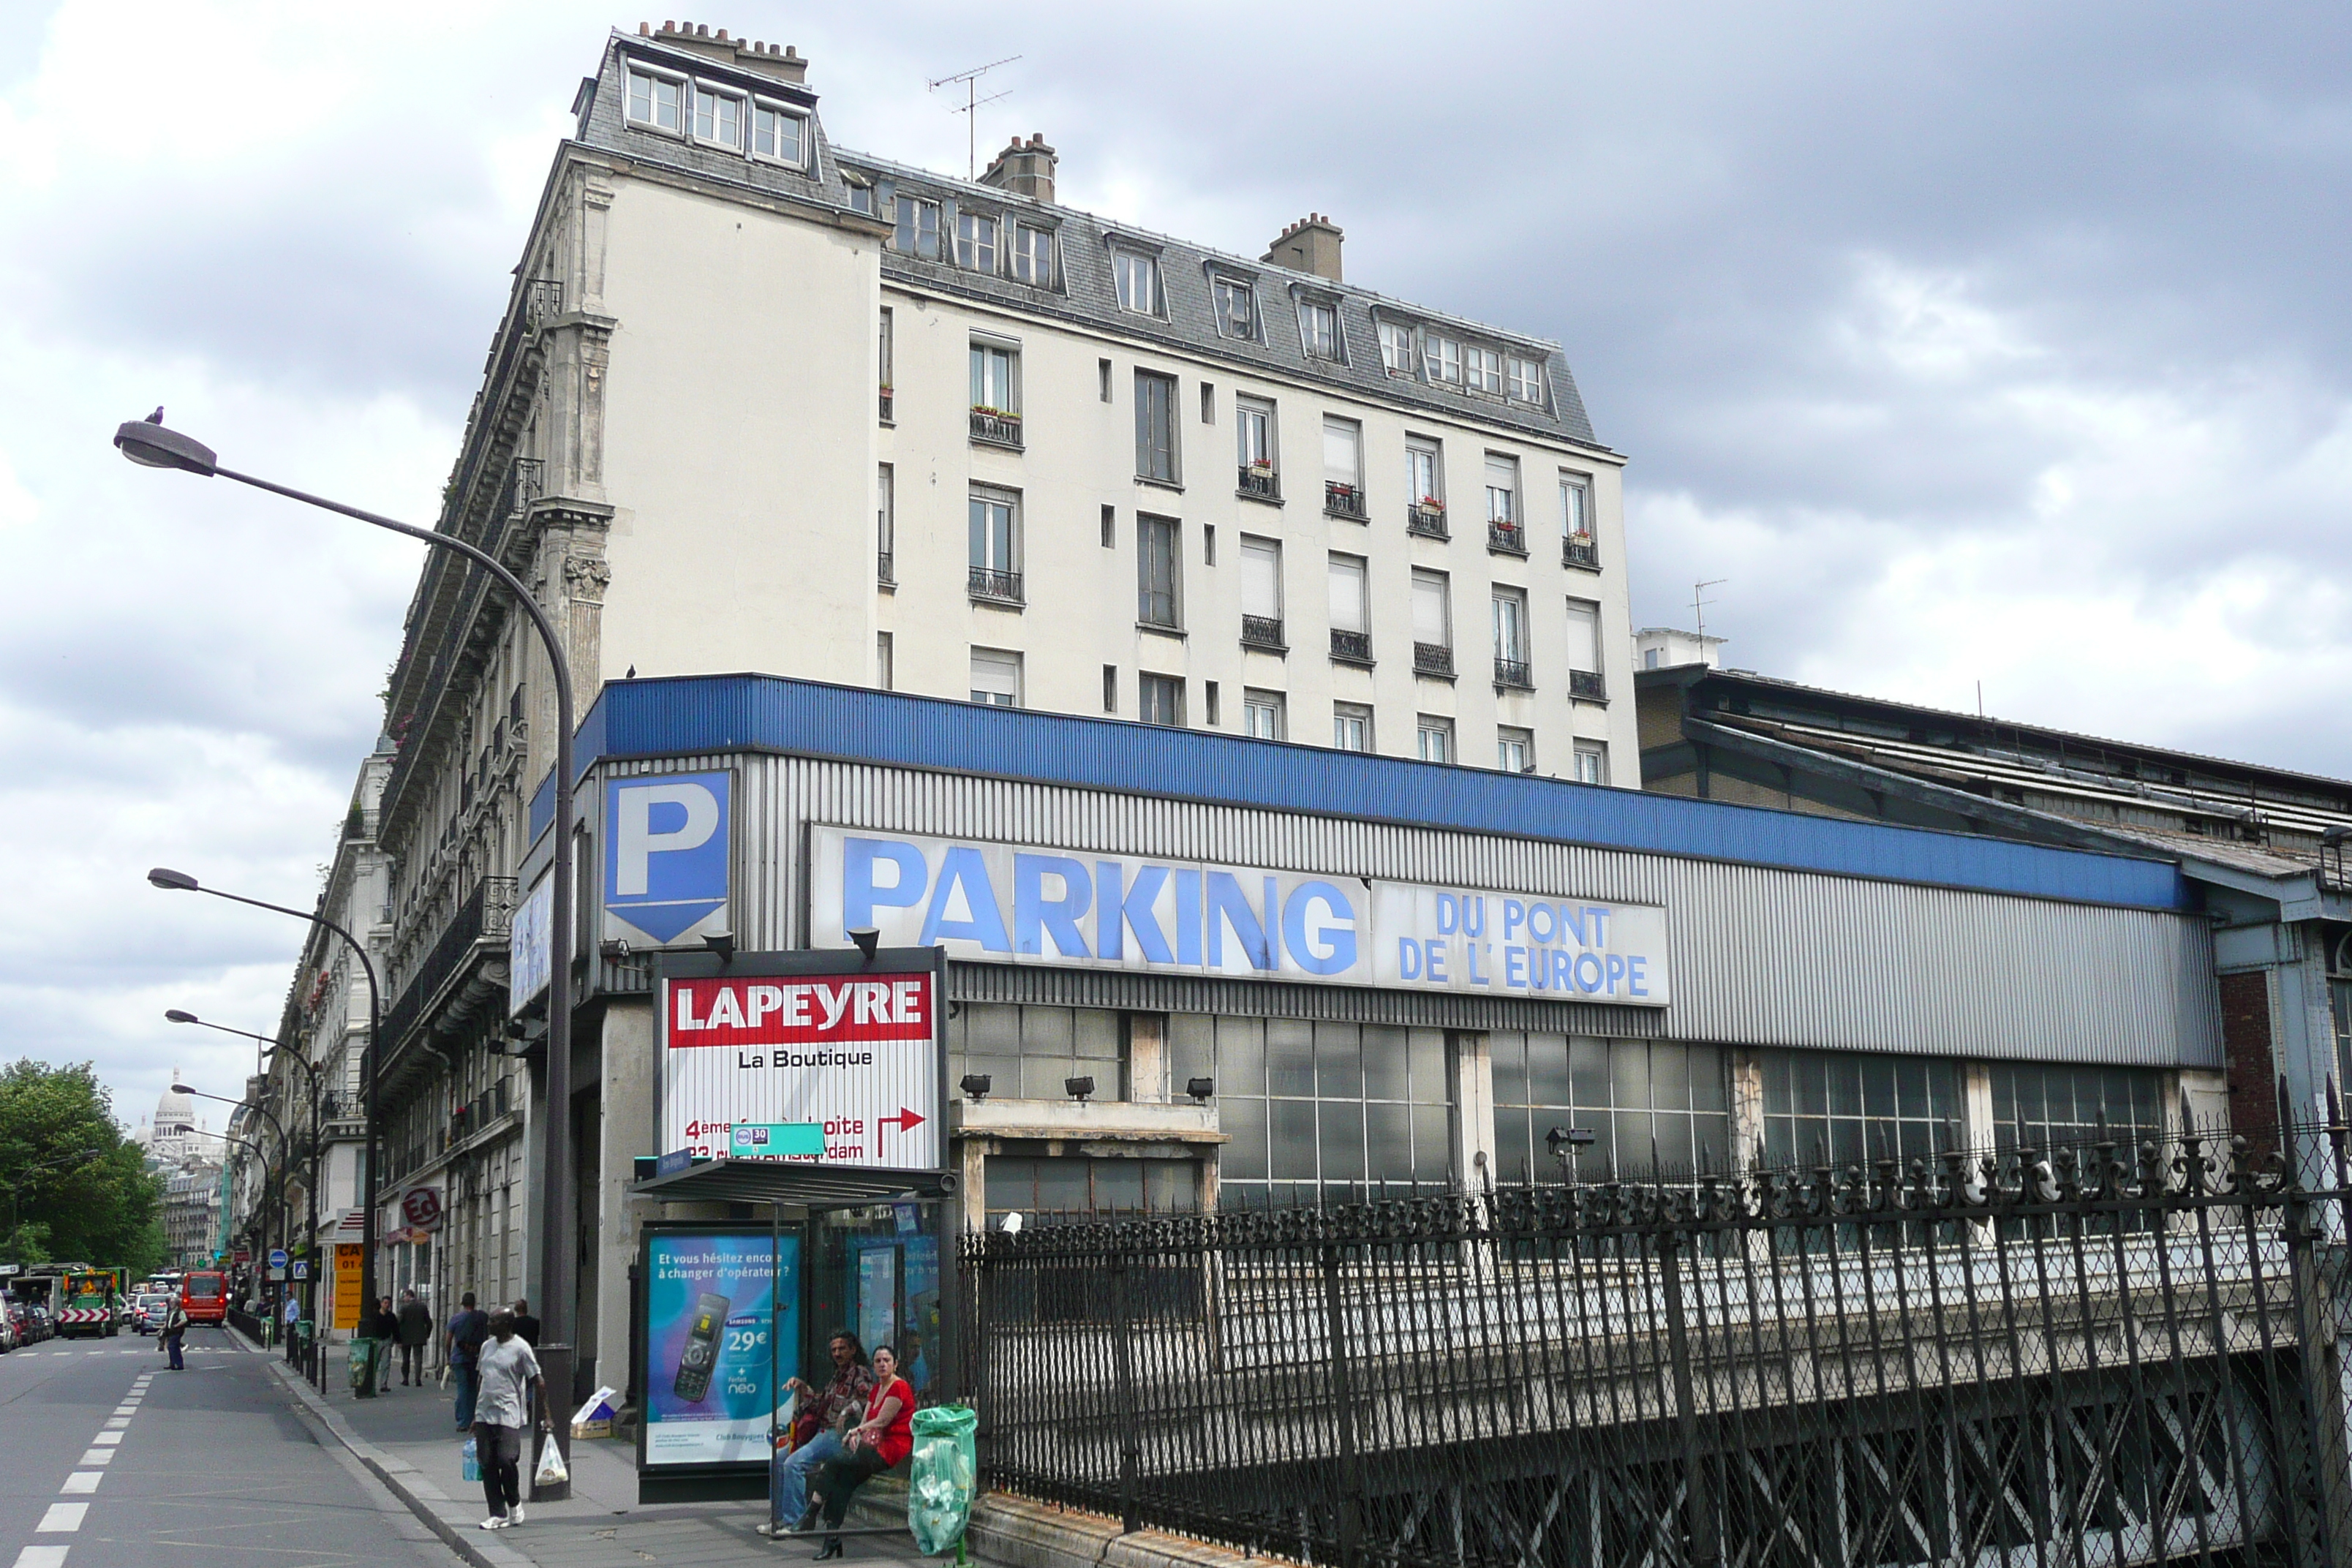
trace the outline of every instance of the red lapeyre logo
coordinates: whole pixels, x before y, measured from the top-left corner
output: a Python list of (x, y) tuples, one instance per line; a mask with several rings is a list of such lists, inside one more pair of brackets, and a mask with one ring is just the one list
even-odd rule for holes
[(790, 979), (751, 977), (672, 980), (667, 1002), (668, 1044), (671, 1048), (929, 1039), (932, 1027), (930, 973)]

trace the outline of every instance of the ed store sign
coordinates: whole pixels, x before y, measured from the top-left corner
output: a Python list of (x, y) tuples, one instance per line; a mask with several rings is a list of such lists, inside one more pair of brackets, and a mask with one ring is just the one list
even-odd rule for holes
[(847, 948), (851, 930), (875, 928), (883, 946), (944, 947), (950, 957), (971, 961), (1121, 969), (1655, 1006), (1670, 1003), (1665, 911), (1658, 907), (1462, 889), (815, 826), (811, 827), (811, 944)]

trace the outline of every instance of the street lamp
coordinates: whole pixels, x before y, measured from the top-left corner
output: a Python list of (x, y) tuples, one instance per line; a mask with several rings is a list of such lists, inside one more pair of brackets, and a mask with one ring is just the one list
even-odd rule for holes
[[(247, 1106), (266, 1119), (276, 1131), (290, 1160), (293, 1147), (282, 1125), (273, 1114), (257, 1102), (236, 1100), (194, 1089), (183, 1083), (173, 1082), (171, 1092), (236, 1106)], [(317, 1161), (318, 1149), (314, 1140), (310, 1152), (310, 1172), (306, 1185), (306, 1205), (308, 1212), (307, 1247), (314, 1247), (316, 1239)], [(310, 1316), (316, 1324), (316, 1271), (314, 1268), (310, 1286)], [(321, 1382), (321, 1375), (316, 1368), (308, 1369), (315, 1386)], [(317, 1344), (314, 1328), (312, 1344)]]
[[(373, 1301), (377, 1160), (375, 1156), (376, 1112), (373, 1064), (381, 1029), (381, 985), (365, 946), (344, 927), (315, 912), (308, 912), (202, 886), (194, 876), (166, 868), (153, 868), (147, 875), (151, 884), (164, 890), (193, 890), (288, 916), (332, 931), (351, 949), (364, 973), (370, 988), (370, 1029), (363, 1083), (365, 1090), (366, 1151), (363, 1160), (362, 1300)], [(310, 1213), (305, 1249), (316, 1247), (317, 1155), (315, 1085), (314, 1081), (310, 1173), (306, 1195)], [(359, 1394), (361, 1397), (373, 1397), (375, 1392), (372, 1377)], [(315, 1278), (311, 1283), (310, 1305), (315, 1321)], [(280, 1127), (279, 1137), (292, 1147)], [(219, 1096), (199, 1095), (220, 1100)]]
[[(500, 583), (531, 620), (549, 657), (557, 705), (550, 936), (549, 1021), (544, 1086), (547, 1106), (542, 1189), (542, 1364), (558, 1398), (571, 1399), (572, 1365), (568, 1331), (573, 1308), (574, 1227), (570, 1150), (571, 1012), (573, 917), (572, 846), (574, 710), (568, 653), (551, 618), (525, 585), (491, 553), (452, 535), (425, 530), (221, 467), (212, 448), (163, 425), (161, 406), (147, 419), (124, 422), (113, 440), (125, 458), (142, 466), (227, 479), (371, 524), (467, 557)], [(365, 1289), (374, 1300), (375, 1070), (381, 1036), (372, 1026), (365, 1084), (369, 1143)], [(194, 888), (193, 879), (157, 885)], [(569, 1430), (557, 1424), (559, 1442)]]
[[(285, 1058), (303, 1070), (309, 1089), (311, 1185), (316, 1184), (318, 1151), (320, 1135), (320, 1102), (317, 1071), (300, 1049), (287, 1049)], [(268, 1037), (205, 1021), (185, 1009), (166, 1009), (166, 1019), (176, 1024), (194, 1025), (252, 1039), (277, 1054), (281, 1048), (281, 1043)], [(314, 1196), (312, 1205), (311, 1233), (306, 1238), (306, 1248), (316, 1247)]]

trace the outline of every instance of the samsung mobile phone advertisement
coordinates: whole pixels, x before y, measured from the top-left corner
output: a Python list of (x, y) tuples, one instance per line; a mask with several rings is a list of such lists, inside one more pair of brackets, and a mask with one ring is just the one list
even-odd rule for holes
[[(766, 1461), (770, 1434), (774, 1343), (799, 1344), (798, 1238), (750, 1232), (726, 1235), (652, 1234), (647, 1237), (645, 1463), (646, 1467)], [(782, 1311), (775, 1311), (774, 1268), (780, 1265), (783, 1278)]]

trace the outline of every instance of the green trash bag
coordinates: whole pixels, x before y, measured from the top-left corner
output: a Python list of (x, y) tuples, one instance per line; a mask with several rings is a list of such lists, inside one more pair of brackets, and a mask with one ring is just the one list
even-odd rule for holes
[(380, 1363), (378, 1359), (383, 1342), (363, 1337), (357, 1337), (350, 1342), (348, 1365), (349, 1384), (353, 1392), (373, 1386)]
[(937, 1555), (953, 1548), (963, 1535), (977, 1488), (975, 1441), (976, 1413), (965, 1406), (951, 1405), (919, 1409), (912, 1417), (913, 1444), (908, 1492), (908, 1521), (917, 1549), (925, 1555)]

